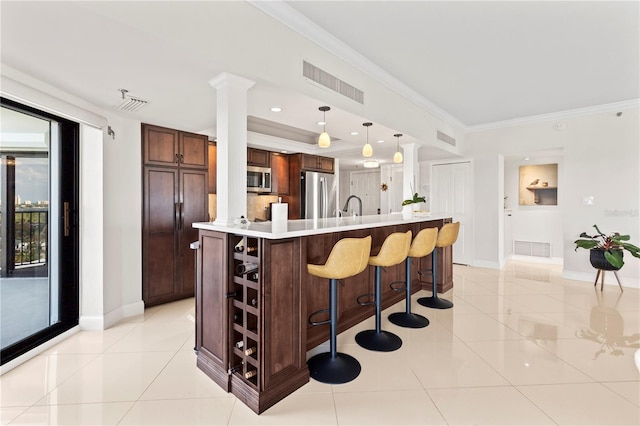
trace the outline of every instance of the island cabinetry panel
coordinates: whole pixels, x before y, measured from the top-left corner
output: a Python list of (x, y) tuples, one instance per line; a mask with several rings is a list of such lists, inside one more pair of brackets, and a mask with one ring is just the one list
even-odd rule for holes
[(271, 240), (200, 230), (200, 248), (198, 258), (202, 264), (198, 290), (196, 332), (197, 338), (198, 366), (223, 388), (235, 395), (255, 412), (260, 413), (309, 381), (305, 349), (306, 325), (302, 322), (303, 314), (299, 282), (300, 243), (298, 239)]

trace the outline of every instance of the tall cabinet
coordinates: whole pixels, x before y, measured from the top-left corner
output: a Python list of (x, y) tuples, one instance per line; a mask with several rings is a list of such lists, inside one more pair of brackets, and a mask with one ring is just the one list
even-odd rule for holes
[(193, 296), (194, 292), (194, 252), (189, 248), (190, 243), (198, 240), (198, 231), (192, 228), (192, 223), (206, 221), (208, 217), (208, 139), (206, 135), (194, 134), (147, 124), (142, 124), (143, 189), (142, 236), (142, 287), (145, 306), (151, 306)]

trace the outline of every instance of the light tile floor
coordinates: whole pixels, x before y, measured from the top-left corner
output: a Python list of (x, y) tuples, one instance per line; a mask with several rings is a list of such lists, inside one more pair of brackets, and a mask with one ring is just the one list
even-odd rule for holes
[(513, 262), (502, 271), (454, 266), (454, 290), (441, 296), (454, 299), (455, 307), (444, 312), (421, 307), (414, 300), (429, 293), (424, 291), (414, 296), (413, 311), (427, 316), (432, 323), (425, 329), (402, 329), (386, 321), (387, 314), (404, 309), (403, 301), (384, 312), (383, 327), (400, 335), (404, 343), (400, 350), (389, 353), (369, 352), (354, 343), (355, 333), (373, 326), (372, 318), (338, 336), (339, 350), (354, 355), (362, 364), (362, 374), (351, 383), (333, 386), (312, 381), (259, 416), (217, 386), (195, 367), (193, 299), (154, 307), (103, 332), (80, 332), (0, 378), (1, 424), (62, 424), (184, 425), (195, 424), (228, 425), (427, 425), (604, 424), (609, 425), (640, 424), (640, 376), (632, 357), (640, 343), (640, 290), (628, 288), (621, 294), (617, 286), (607, 286), (602, 293), (590, 283), (562, 280), (559, 267)]

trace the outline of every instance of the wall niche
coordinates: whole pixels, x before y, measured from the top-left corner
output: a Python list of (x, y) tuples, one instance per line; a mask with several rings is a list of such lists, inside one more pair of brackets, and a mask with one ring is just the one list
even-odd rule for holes
[(540, 205), (557, 205), (558, 175), (558, 163), (552, 164), (528, 165), (519, 167), (519, 205), (527, 206)]

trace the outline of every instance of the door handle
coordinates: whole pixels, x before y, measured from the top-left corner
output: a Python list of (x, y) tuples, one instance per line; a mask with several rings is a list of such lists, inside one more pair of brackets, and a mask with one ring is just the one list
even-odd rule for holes
[(177, 153), (175, 153), (175, 163), (179, 164), (180, 162), (179, 154)]
[(64, 202), (63, 205), (63, 217), (64, 223), (63, 227), (64, 227), (63, 233), (65, 237), (69, 236), (70, 234), (70, 211), (69, 202)]

